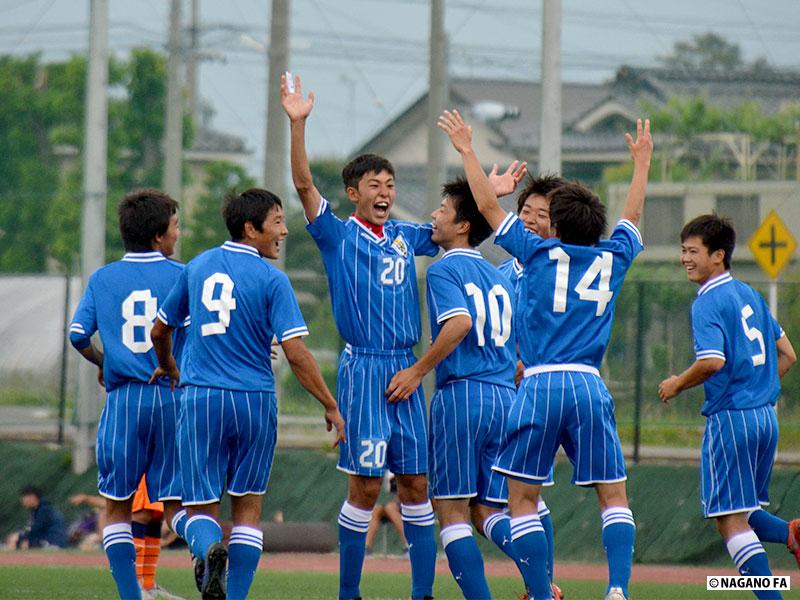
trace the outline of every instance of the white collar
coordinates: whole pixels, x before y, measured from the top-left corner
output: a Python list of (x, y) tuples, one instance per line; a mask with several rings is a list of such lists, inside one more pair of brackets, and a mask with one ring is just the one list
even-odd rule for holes
[(244, 244), (236, 242), (231, 241), (227, 241), (222, 244), (221, 248), (228, 251), (249, 254), (260, 258), (260, 253), (254, 247)]
[(442, 256), (442, 258), (458, 255), (469, 256), (476, 258), (482, 259), (483, 257), (477, 249), (471, 248), (456, 248), (446, 251)]
[(730, 273), (727, 271), (709, 280), (700, 287), (697, 293), (698, 296), (702, 295), (714, 288), (724, 284), (730, 281), (733, 279)]
[(160, 251), (150, 251), (148, 252), (128, 252), (123, 256), (122, 260), (128, 262), (156, 262), (166, 260), (166, 258)]

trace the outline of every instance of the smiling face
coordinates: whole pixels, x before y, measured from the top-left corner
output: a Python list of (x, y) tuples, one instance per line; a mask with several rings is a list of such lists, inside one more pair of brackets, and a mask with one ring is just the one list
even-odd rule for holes
[(468, 240), (469, 225), (466, 221), (456, 222), (457, 215), (455, 207), (451, 198), (448, 196), (441, 200), (440, 207), (432, 213), (432, 225), (431, 240), (446, 250), (456, 247), (469, 247)]
[(358, 187), (347, 187), (346, 191), (350, 200), (355, 203), (355, 215), (361, 219), (374, 225), (382, 226), (388, 220), (390, 211), (394, 203), (396, 196), (394, 176), (386, 170), (377, 173), (370, 171), (364, 174), (358, 182)]
[(725, 272), (724, 257), (726, 251), (719, 249), (713, 252), (709, 252), (709, 248), (703, 243), (703, 239), (699, 236), (690, 236), (683, 241), (681, 247), (681, 261), (687, 273), (688, 279), (700, 285)]
[(278, 205), (273, 205), (269, 210), (261, 226), (261, 231), (256, 230), (250, 222), (245, 223), (245, 237), (244, 242), (256, 248), (262, 256), (272, 259), (278, 258), (280, 250), (280, 244), (288, 234), (288, 230), (286, 226), (282, 207)]
[(531, 194), (525, 201), (522, 208), (519, 213), (519, 217), (526, 229), (545, 239), (552, 237), (551, 230), (549, 203), (546, 197), (538, 194)]

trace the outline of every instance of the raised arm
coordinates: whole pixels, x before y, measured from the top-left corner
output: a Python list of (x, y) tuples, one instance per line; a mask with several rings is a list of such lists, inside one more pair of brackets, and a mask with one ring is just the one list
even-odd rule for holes
[(335, 426), (337, 436), (333, 446), (345, 441), (345, 430), (344, 421), (338, 409), (337, 405), (324, 380), (317, 364), (313, 356), (299, 336), (284, 341), (281, 345), (291, 368), (301, 385), (321, 403), (325, 410), (325, 419), (328, 432)]
[[(479, 210), (493, 229), (497, 229), (505, 217), (506, 212), (499, 203), (496, 192), (497, 184), (493, 184), (484, 172), (471, 144), (472, 128), (465, 123), (457, 110), (444, 112), (439, 118), (437, 125), (447, 134), (454, 147), (461, 155), (466, 176)], [(517, 182), (525, 175), (525, 164), (520, 165), (516, 160), (509, 168), (503, 176), (508, 175)], [(492, 170), (492, 175), (496, 176), (497, 168)]]
[(465, 315), (456, 315), (446, 321), (432, 345), (415, 364), (396, 373), (390, 382), (385, 394), (389, 402), (394, 402), (408, 399), (419, 386), (424, 376), (452, 352), (467, 335), (472, 327), (472, 321), (470, 317)]
[(622, 218), (631, 221), (634, 225), (638, 225), (644, 204), (650, 164), (653, 151), (653, 144), (650, 132), (650, 120), (646, 119), (643, 126), (641, 119), (637, 119), (637, 134), (635, 142), (629, 133), (624, 134), (634, 163), (634, 170), (627, 196)]
[(305, 146), (305, 127), (307, 118), (310, 114), (314, 103), (314, 93), (310, 92), (307, 99), (303, 97), (299, 75), (294, 77), (293, 90), (289, 91), (292, 83), (287, 81), (286, 74), (282, 74), (280, 92), (282, 105), (290, 121), (290, 156), (292, 179), (304, 209), (306, 217), (309, 222), (313, 222), (317, 216), (321, 202), (321, 195), (314, 185)]

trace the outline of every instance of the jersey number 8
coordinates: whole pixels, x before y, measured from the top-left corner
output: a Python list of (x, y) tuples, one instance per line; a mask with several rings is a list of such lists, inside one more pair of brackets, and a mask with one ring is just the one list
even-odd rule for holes
[[(124, 322), (122, 326), (122, 343), (135, 354), (147, 353), (153, 346), (150, 335), (157, 312), (157, 299), (153, 297), (150, 289), (144, 290), (135, 290), (131, 292), (121, 305), (121, 311)], [(144, 328), (143, 339), (139, 341), (136, 340), (135, 330), (137, 327)], [(135, 308), (137, 303), (142, 303), (144, 307), (143, 314), (136, 314)]]

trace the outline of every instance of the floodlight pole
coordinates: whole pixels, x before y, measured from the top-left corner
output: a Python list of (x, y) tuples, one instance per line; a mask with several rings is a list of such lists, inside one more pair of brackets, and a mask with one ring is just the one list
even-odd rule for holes
[[(183, 92), (181, 78), (182, 58), (183, 46), (181, 36), (181, 0), (171, 0), (168, 47), (167, 84), (166, 115), (163, 143), (164, 167), (162, 178), (162, 186), (165, 192), (180, 203), (182, 194), (183, 124)], [(173, 257), (180, 258), (180, 243), (175, 246)]]
[(541, 117), (539, 155), (539, 173), (560, 174), (562, 169), (561, 158), (562, 110), (561, 87), (561, 0), (542, 0), (543, 9), (542, 26), (541, 102)]
[[(108, 70), (108, 0), (90, 0), (90, 30), (85, 109), (85, 126), (83, 150), (83, 202), (81, 222), (81, 266), (82, 288), (86, 289), (90, 275), (105, 263), (105, 223), (107, 184), (107, 130), (108, 126), (107, 105)], [(73, 453), (73, 471), (80, 474), (88, 470), (94, 461), (95, 429), (98, 420), (100, 401), (100, 388), (98, 384), (96, 367), (83, 360), (79, 362), (76, 404), (76, 431)]]

